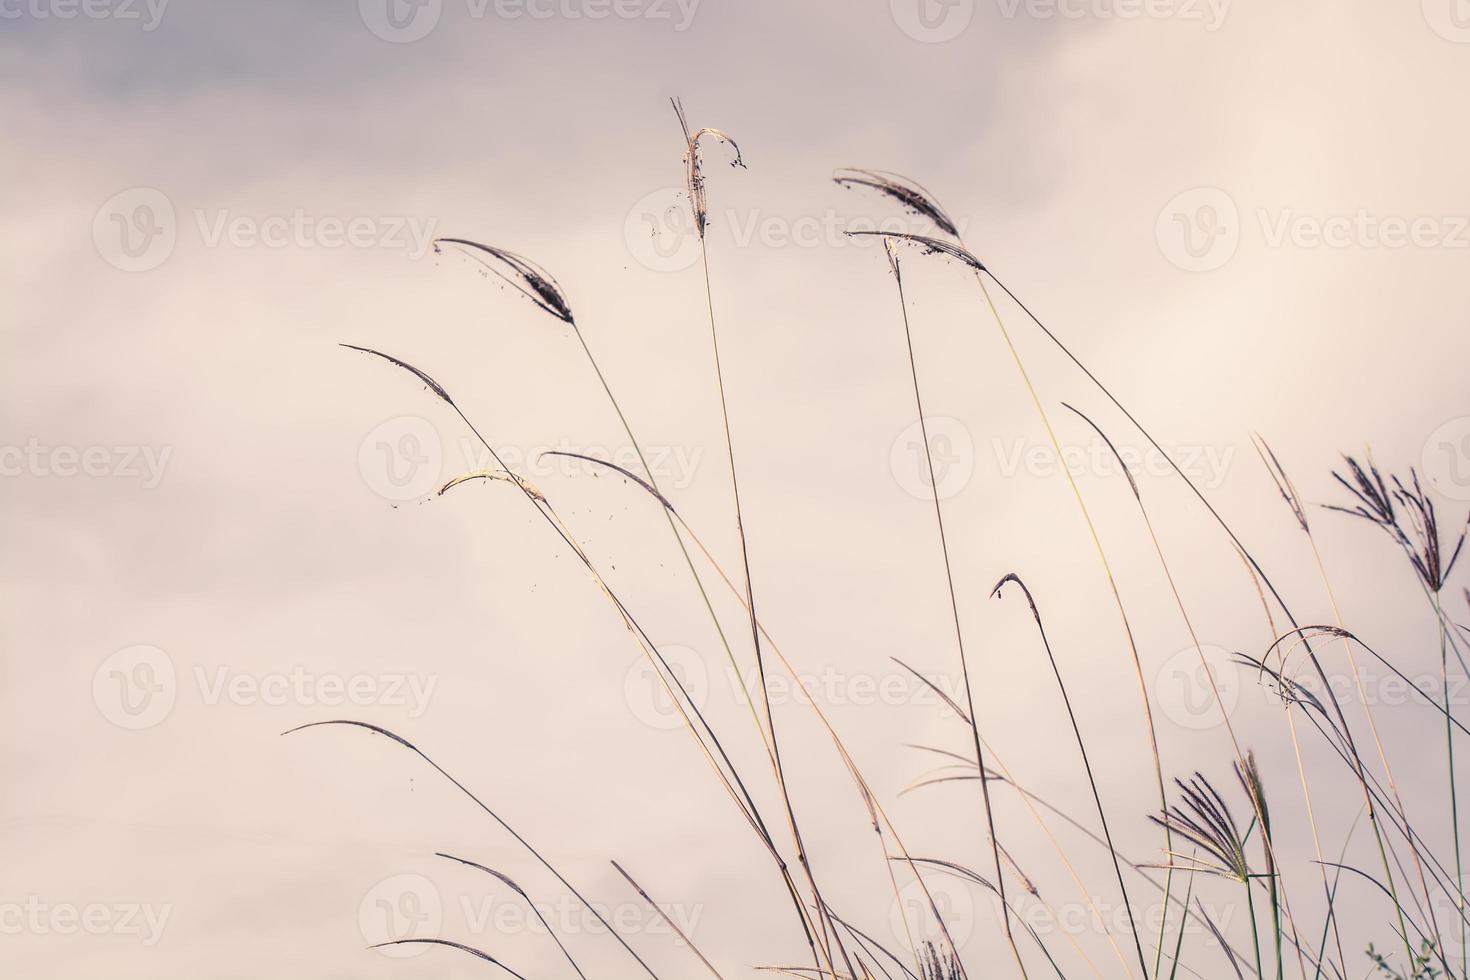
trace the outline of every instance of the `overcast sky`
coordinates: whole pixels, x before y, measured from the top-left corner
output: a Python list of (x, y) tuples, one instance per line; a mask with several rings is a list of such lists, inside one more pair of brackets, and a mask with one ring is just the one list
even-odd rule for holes
[[(337, 344), (384, 349), (435, 376), (513, 468), (534, 481), (702, 703), (777, 830), (785, 824), (742, 690), (659, 510), (629, 482), (540, 457), (552, 448), (629, 462), (627, 442), (571, 329), (433, 238), (464, 237), (523, 252), (555, 275), (668, 495), (726, 571), (741, 568), (697, 237), (688, 223), (675, 95), (695, 127), (718, 126), (738, 142), (746, 167), (708, 140), (709, 270), (756, 596), (763, 624), (820, 701), (913, 853), (991, 868), (974, 782), (900, 791), (945, 760), (912, 744), (968, 752), (966, 727), (890, 657), (962, 691), (895, 284), (880, 246), (849, 228), (935, 233), (925, 219), (828, 179), (842, 165), (908, 173), (940, 199), (974, 253), (1058, 333), (1204, 488), (1307, 624), (1335, 620), (1310, 550), (1249, 442), (1262, 432), (1311, 504), (1341, 499), (1329, 476), (1342, 450), (1423, 472), (1450, 535), (1470, 502), (1464, 285), (1470, 249), (1463, 94), (1470, 79), (1470, 18), (1456, 0), (1398, 4), (1205, 0), (317, 0), (0, 0), (0, 201), (3, 627), (0, 963), (25, 978), (470, 978), (495, 970), (453, 950), (370, 951), (384, 938), (441, 937), (484, 948), (529, 977), (572, 975), (521, 900), (495, 879), (434, 855), (443, 851), (504, 871), (524, 888), (590, 973), (634, 977), (638, 968), (494, 820), (409, 751), (359, 729), (290, 727), (340, 717), (380, 724), (410, 739), (533, 843), (669, 978), (702, 970), (607, 863), (618, 859), (728, 978), (805, 961), (800, 933), (774, 867), (671, 712), (628, 631), (572, 553), (507, 483), (475, 483), (429, 500), (439, 482), (490, 462), (461, 420), (409, 375)], [(1090, 747), (1119, 846), (1140, 863), (1162, 857), (1138, 678), (1092, 541), (1009, 352), (963, 264), (910, 250), (901, 261), (982, 730), (1015, 780), (1094, 828), (1097, 822), (1058, 691), (1021, 595), (986, 598), (1000, 576), (1016, 571), (1033, 591)], [(1320, 883), (1282, 706), (1228, 655), (1265, 650), (1273, 629), (1231, 544), (1126, 420), (1009, 302), (999, 310), (1075, 469), (1129, 613), (1169, 775), (1203, 771), (1234, 792), (1229, 741), (1127, 482), (1065, 400), (1094, 418), (1128, 459), (1242, 740), (1261, 757), (1301, 928), (1320, 929)], [(810, 707), (774, 667), (773, 710), (810, 859), (838, 912), (894, 949), (935, 929), (907, 889), (896, 903), (862, 804)], [(1313, 507), (1310, 517), (1344, 621), (1418, 679), (1438, 676), (1435, 620), (1401, 555), (1370, 527)], [(1069, 975), (1123, 976), (1125, 968), (1020, 796), (995, 787), (998, 833), (1041, 896), (1015, 891)], [(1387, 751), (1420, 831), (1445, 843), (1443, 738), (1430, 713), (1368, 671)], [(1301, 732), (1325, 851), (1341, 849), (1362, 800), (1321, 738)], [(1003, 955), (993, 898), (941, 876), (931, 882), (975, 971)], [(1056, 818), (1054, 832), (1125, 950), (1130, 943), (1104, 852)], [(1372, 886), (1344, 883), (1351, 963), (1393, 939)], [(696, 559), (738, 661), (752, 663), (741, 609), (703, 558)], [(1249, 927), (1227, 888), (1198, 891), (1238, 943)], [(1204, 935), (1189, 935), (1193, 968), (1214, 977), (1229, 969)], [(1338, 647), (1324, 655), (1335, 685), (1351, 675)], [(1446, 607), (1466, 619), (1458, 571)], [(1361, 826), (1348, 853), (1372, 861)]]

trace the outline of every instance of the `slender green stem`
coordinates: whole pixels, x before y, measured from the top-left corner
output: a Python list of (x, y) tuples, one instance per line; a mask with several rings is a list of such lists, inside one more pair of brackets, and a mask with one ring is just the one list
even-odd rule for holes
[(1264, 980), (1264, 974), (1262, 964), (1259, 933), (1250, 881), (1246, 878), (1244, 884), (1248, 906), (1248, 914), (1250, 921), (1253, 943), (1256, 974)]
[[(1188, 906), (1192, 893), (1194, 878), (1194, 873), (1189, 873), (1186, 883), (1186, 891), (1184, 899), (1184, 912), (1181, 916), (1174, 950), (1173, 959), (1169, 980), (1176, 980), (1177, 974), (1180, 964), (1180, 957), (1184, 936), (1188, 922)], [(1164, 907), (1164, 918), (1167, 922), (1168, 914), (1168, 906), (1166, 901)]]
[(1450, 812), (1454, 845), (1456, 880), (1456, 902), (1460, 915), (1461, 969), (1465, 970), (1470, 964), (1466, 957), (1467, 941), (1460, 832), (1458, 814), (1458, 803), (1455, 767), (1454, 730), (1448, 686), (1448, 637), (1441, 606), (1439, 592), (1434, 592), (1434, 603), (1439, 634), (1441, 658), (1441, 683), (1446, 719), (1446, 739), (1450, 801)]

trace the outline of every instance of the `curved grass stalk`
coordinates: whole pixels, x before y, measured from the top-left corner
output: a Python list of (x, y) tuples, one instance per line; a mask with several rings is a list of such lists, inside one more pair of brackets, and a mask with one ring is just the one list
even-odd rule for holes
[(717, 980), (723, 980), (722, 976), (692, 941), (647, 893), (639, 883), (616, 861), (611, 861), (612, 865), (645, 902), (696, 956)]
[[(1258, 454), (1305, 536), (1337, 626), (1345, 628), (1341, 611), (1305, 507), (1292, 481), (1272, 449), (1260, 435), (1256, 434), (1253, 438)], [(1407, 813), (1366, 691), (1351, 643), (1343, 639), (1342, 646), (1391, 796), (1392, 802), (1402, 820), (1407, 823)], [(1440, 934), (1434, 915), (1428, 887), (1417, 848), (1411, 846), (1410, 851), (1436, 937)], [(1319, 852), (1318, 861), (1323, 859)]]
[[(992, 592), (992, 597), (1000, 597), (1007, 582), (1015, 582), (1026, 598), (1060, 691), (1079, 750), (1088, 782), (1112, 859), (1116, 877), (1144, 976), (1148, 977), (1148, 967), (1143, 953), (1135, 916), (1112, 839), (1106, 816), (1083, 736), (1043, 624), (1040, 614), (1030, 590), (1016, 574), (1010, 573), (1001, 579)], [(977, 761), (977, 768), (983, 773), (983, 768)], [(982, 786), (988, 781), (981, 779)]]
[[(766, 679), (740, 492), (713, 302), (706, 235), (708, 211), (700, 148), (700, 140), (708, 135), (728, 145), (735, 151), (732, 166), (744, 167), (738, 146), (725, 132), (711, 127), (691, 130), (679, 99), (671, 99), (684, 137), (687, 184), (692, 216), (698, 235), (712, 348), (740, 550), (754, 655), (760, 686), (772, 766), (798, 860), (806, 878), (822, 924), (820, 945), (829, 970), (835, 970), (833, 957), (826, 941), (835, 940), (838, 953), (846, 960), (846, 951), (826, 918), (825, 907), (805, 846), (788, 789)], [(854, 971), (849, 960), (846, 964), (849, 973)]]
[[(657, 477), (647, 460), (645, 453), (570, 307), (556, 282), (546, 273), (523, 258), (501, 249), (464, 239), (439, 239), (434, 245), (450, 244), (487, 254), (510, 267), (511, 274), (507, 275), (500, 267), (470, 253), (482, 265), (532, 299), (537, 306), (569, 325), (636, 455), (643, 474), (649, 484), (657, 490)], [(721, 621), (690, 555), (672, 520), (665, 515), (669, 529), (677, 545), (728, 660), (737, 673), (741, 671)], [(752, 702), (747, 702), (751, 717), (767, 753), (772, 753), (770, 740)]]
[[(1171, 594), (1194, 647), (1230, 740), (1237, 766), (1247, 767), (1248, 755), (1243, 750), (1224, 704), (1213, 672), (1206, 659), (1200, 642), (1147, 507), (1144, 503), (1139, 485), (1109, 436), (1087, 415), (1064, 401), (1063, 406), (1084, 421), (1103, 442), (1125, 476), (1132, 496), (1138, 508), (1153, 549), (1170, 588)], [(1315, 819), (1312, 815), (1310, 793), (1298, 750), (1297, 755), (1299, 772), (1307, 798), (1309, 816), (1315, 841), (1317, 837)], [(1263, 838), (1270, 862), (1277, 864), (1269, 836)], [(1257, 811), (1257, 819), (1265, 826), (1265, 814), (1263, 807)], [(1300, 972), (1305, 980), (1305, 964), (1300, 958), (1300, 947), (1298, 947)], [(1295, 746), (1295, 725), (1287, 713)], [(1325, 894), (1326, 878), (1324, 870), (1322, 876)], [(1162, 947), (1163, 926), (1161, 922), (1160, 943)], [(1278, 885), (1274, 877), (1272, 881), (1273, 891)], [(1166, 877), (1166, 896), (1169, 882)]]
[[(1089, 534), (1114, 600), (1137, 679), (1147, 734), (1155, 771), (1155, 780), (1161, 806), (1166, 805), (1167, 797), (1156, 725), (1148, 696), (1147, 685), (1135, 637), (1110, 563), (1093, 520), (1070, 468), (1063, 464), (1062, 469)], [(1061, 462), (1065, 458), (1048, 413), (995, 304), (984, 278), (990, 272), (964, 245), (957, 235), (958, 247), (923, 236), (869, 232), (848, 232), (852, 235), (883, 234), (886, 242), (897, 239), (913, 242), (929, 253), (939, 253), (958, 258), (971, 266), (987, 306), (1021, 378), (1056, 457)], [(1163, 938), (1161, 930), (1153, 973), (1155, 977), (1160, 973)], [(1165, 830), (1165, 849), (1171, 849), (1171, 840)], [(1145, 963), (1144, 975), (1150, 975)]]
[[(964, 638), (940, 497), (935, 475), (926, 422), (899, 259), (891, 240), (885, 239), (884, 244), (897, 287), (914, 396), (924, 450), (924, 457), (929, 478), (955, 636), (964, 684), (974, 748), (983, 767), (982, 746), (964, 642)], [(1025, 965), (1017, 947), (1011, 923), (1000, 853), (1001, 847), (997, 833), (987, 784), (982, 779), (981, 784), (984, 811), (996, 874), (996, 886), (1002, 909), (1004, 932), (1023, 980), (1027, 975)]]
[[(1365, 793), (1365, 807), (1368, 811), (1388, 884), (1382, 885), (1392, 899), (1396, 911), (1403, 914), (1403, 905), (1394, 886), (1389, 860), (1390, 853), (1402, 874), (1406, 874), (1396, 852), (1382, 834), (1380, 824), (1371, 819), (1377, 811), (1374, 801), (1381, 801), (1387, 812), (1389, 825), (1399, 832), (1413, 852), (1431, 862), (1430, 872), (1448, 894), (1451, 887), (1445, 884), (1448, 872), (1425, 844), (1408, 821), (1396, 812), (1376, 778), (1366, 771), (1350, 740), (1327, 715), (1326, 708), (1312, 697), (1301, 701), (1316, 707), (1332, 729), (1333, 739), (1309, 711), (1307, 716), (1357, 778)], [(1310, 651), (1307, 634), (1346, 638), (1359, 645), (1404, 682), (1412, 690), (1464, 732), (1465, 728), (1434, 700), (1420, 690), (1389, 661), (1347, 630), (1332, 626), (1297, 627), (1280, 638), (1267, 650), (1267, 657), (1288, 639), (1297, 636), (1299, 644)], [(1265, 666), (1265, 660), (1256, 661), (1247, 657), (1245, 661), (1274, 676), (1284, 689), (1297, 688), (1298, 692), (1289, 696), (1300, 697), (1298, 686), (1285, 675), (1289, 650), (1281, 653), (1282, 671), (1278, 673)], [(1407, 925), (1402, 919), (1396, 931), (1404, 941), (1410, 962), (1414, 961), (1415, 955), (1409, 942)], [(1444, 963), (1442, 944), (1435, 943), (1434, 951)], [(1417, 894), (1410, 892), (1417, 905)]]
[[(473, 802), (529, 853), (599, 921), (650, 977), (657, 979), (657, 975), (600, 912), (533, 845), (467, 787), (415, 745), (392, 731), (369, 723), (352, 720), (330, 720), (305, 724), (286, 731), (282, 735), (289, 735), (313, 728), (333, 726), (356, 727), (383, 736), (408, 749), (441, 775)], [(474, 950), (465, 949), (486, 959), (490, 959)], [(441, 943), (463, 949), (456, 944)]]
[[(1026, 794), (1018, 794), (1033, 819), (1046, 837), (1068, 873), (1082, 901), (1098, 921), (1104, 923), (1104, 935), (1117, 958), (1125, 976), (1132, 978), (1131, 969), (1123, 952), (1112, 933), (1076, 868), (1059, 841), (1037, 809), (1030, 796)], [(990, 764), (1003, 780), (1015, 786), (1013, 776), (987, 741), (985, 746)], [(897, 662), (947, 701), (948, 696), (921, 674), (895, 658)], [(972, 771), (975, 766), (967, 761), (954, 767)], [(963, 710), (951, 702), (952, 708), (963, 717)], [(1101, 975), (1088, 957), (1088, 962), (1094, 973)]]
[(375, 944), (372, 948), (380, 948), (407, 945), (429, 945), (445, 947), (461, 951), (499, 968), (519, 980), (529, 980), (527, 978), (484, 951), (468, 945), (449, 940), (429, 938), (416, 939), (410, 938)]
[[(1322, 945), (1318, 950), (1316, 980), (1320, 980), (1325, 952), (1325, 945), (1329, 934), (1334, 938), (1340, 965), (1346, 962), (1333, 899), (1336, 890), (1328, 884), (1317, 819), (1297, 728), (1293, 698), (1283, 698), (1283, 707), (1293, 748), (1293, 755), (1303, 793), (1303, 797), (1326, 902)], [(1242, 554), (1236, 549), (1254, 586), (1268, 624), (1268, 629), (1273, 636), (1277, 634), (1275, 621), (1256, 572)]]
[[(982, 273), (997, 285), (1047, 337), (1129, 421), (1185, 484), (1256, 571), (1293, 626), (1300, 625), (1278, 589), (1229, 524), (1199, 488), (1151, 433), (1060, 339), (994, 272), (966, 251), (962, 258), (975, 269), (978, 276)], [(1383, 851), (1381, 832), (1376, 830), (1377, 816), (1359, 759), (1357, 777), (1369, 802), (1370, 818)], [(918, 242), (929, 251), (955, 252), (954, 247), (936, 248), (933, 241), (919, 236), (894, 235)], [(1325, 685), (1325, 674), (1309, 645), (1308, 654)], [(1352, 734), (1342, 717), (1345, 733), (1351, 745)], [(1406, 945), (1406, 952), (1412, 962), (1413, 951)], [(1341, 708), (1334, 703), (1334, 709), (1341, 716)], [(1386, 853), (1383, 857), (1386, 872), (1388, 868)], [(1356, 759), (1358, 755), (1354, 749), (1350, 754)]]
[[(984, 271), (1042, 332), (1128, 420), (1187, 486), (1254, 569), (1294, 627), (1300, 624), (1278, 589), (1229, 524), (1194, 482), (1188, 477), (1170, 454), (1164, 450), (1152, 434), (1060, 339), (993, 271), (987, 267)], [(1372, 794), (1368, 791), (1360, 757), (1354, 747), (1350, 753), (1357, 762), (1357, 776), (1369, 805), (1369, 815), (1382, 852), (1384, 848), (1376, 810), (1372, 803)], [(1352, 735), (1339, 705), (1334, 701), (1334, 709), (1339, 716), (1346, 737), (1352, 747)], [(1326, 688), (1326, 675), (1309, 645), (1308, 655)], [(1412, 963), (1413, 953), (1406, 940), (1406, 953)], [(1385, 871), (1389, 872), (1386, 854), (1382, 854)]]
[[(791, 898), (809, 943), (815, 943), (814, 934), (785, 862), (776, 848), (756, 805), (720, 741), (646, 632), (612, 589), (545, 500), (544, 496), (508, 467), (493, 446), (467, 417), (444, 387), (423, 371), (395, 357), (370, 348), (342, 344), (347, 348), (378, 357), (412, 374), (452, 408), (490, 455), (502, 472), (507, 473), (526, 499), (579, 559), (598, 587), (614, 606), (629, 632), (639, 644), (682, 718), (686, 727), (720, 780), (772, 857)], [(682, 693), (700, 727), (696, 727), (674, 689)], [(725, 767), (715, 760), (711, 744)]]
[[(830, 738), (844, 765), (857, 786), (865, 804), (880, 819), (917, 878), (949, 948), (958, 958), (958, 949), (951, 936), (936, 902), (914, 867), (896, 827), (879, 801), (826, 714), (815, 699), (805, 700)], [(701, 538), (669, 501), (652, 486), (624, 468), (609, 462), (580, 454), (560, 451), (549, 451), (544, 455), (557, 455), (580, 459), (617, 472), (655, 500), (672, 515), (679, 527), (714, 570), (737, 601), (744, 604), (744, 598), (739, 587), (726, 572)], [(757, 624), (765, 645), (791, 677), (797, 678), (797, 671), (763, 624)]]
[[(979, 885), (998, 896), (999, 892), (998, 886), (971, 870), (953, 862), (941, 860), (919, 858), (918, 862), (937, 866), (963, 879)], [(1022, 924), (1026, 932), (1041, 951), (1060, 979), (1065, 980), (1065, 976), (1038, 933), (1026, 922), (1017, 909), (1011, 911)]]
[[(1012, 857), (1007, 852), (1006, 856), (1012, 871), (1035, 901), (1047, 914), (1054, 923), (1059, 921), (1055, 908), (1043, 897), (1035, 886), (1025, 887), (1029, 880)], [(1083, 947), (1067, 929), (1061, 929), (1062, 935), (1079, 958), (1085, 963), (1092, 974), (1102, 980), (1103, 974)], [(951, 861), (936, 859), (916, 858), (919, 863), (926, 864), (948, 869), (955, 874), (960, 874), (973, 880), (980, 880), (981, 876), (971, 870)], [(1132, 977), (1131, 971), (1127, 968), (1125, 960), (1125, 976)], [(1021, 907), (1017, 902), (1018, 914)]]
[(522, 898), (556, 944), (573, 969), (582, 980), (586, 980), (585, 974), (534, 902), (522, 887), (507, 875), (473, 861), (444, 853), (439, 851), (436, 855), (480, 871), (499, 880)]
[[(1101, 848), (1109, 849), (1106, 839), (1064, 810), (1006, 776), (992, 770), (985, 775), (988, 780), (996, 780), (1008, 785), (1024, 800), (1032, 801), (1058, 818)], [(951, 781), (965, 781), (978, 779), (973, 761), (957, 753), (931, 746), (917, 745), (911, 747), (960, 760), (966, 770), (966, 774), (921, 779), (905, 789), (904, 794), (928, 786)], [(1162, 894), (1165, 886), (1148, 874), (1146, 869), (1155, 866), (1138, 863), (1119, 851), (1114, 849), (1110, 852), (1141, 880)], [(1202, 912), (1191, 911), (1186, 907), (1181, 908), (1184, 914), (1199, 924), (1206, 925), (1213, 930), (1214, 926)], [(1229, 954), (1232, 958), (1242, 955), (1228, 944), (1228, 940), (1220, 937), (1222, 944), (1227, 946)], [(992, 762), (999, 760), (995, 750), (986, 743)], [(1182, 905), (1177, 897), (1170, 896), (1170, 903)]]

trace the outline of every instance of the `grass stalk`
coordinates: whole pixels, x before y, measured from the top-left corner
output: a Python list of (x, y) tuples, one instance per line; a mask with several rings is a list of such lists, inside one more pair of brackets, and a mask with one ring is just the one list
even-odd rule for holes
[[(1025, 595), (1062, 696), (1080, 754), (1113, 865), (1143, 974), (1148, 977), (1148, 966), (1144, 956), (1134, 913), (1111, 834), (1093, 770), (1072, 704), (1032, 594), (1019, 577), (1012, 572), (1000, 580), (991, 595), (998, 598), (1007, 582), (1015, 582)], [(980, 767), (982, 785), (987, 782), (983, 777), (984, 769)], [(1168, 895), (1166, 891), (1165, 904), (1167, 908)]]
[[(955, 637), (967, 702), (973, 743), (981, 768), (984, 759), (978, 719), (974, 704), (972, 680), (969, 673), (962, 626), (939, 490), (936, 480), (927, 428), (900, 263), (892, 242), (885, 238), (884, 244), (896, 284), (901, 311), (912, 386), (924, 450), (923, 454), (929, 479)], [(1026, 968), (1015, 940), (1007, 899), (998, 838), (987, 782), (981, 779), (981, 787), (984, 812), (996, 875), (996, 885), (1001, 905), (1004, 933), (1021, 976), (1026, 977)]]

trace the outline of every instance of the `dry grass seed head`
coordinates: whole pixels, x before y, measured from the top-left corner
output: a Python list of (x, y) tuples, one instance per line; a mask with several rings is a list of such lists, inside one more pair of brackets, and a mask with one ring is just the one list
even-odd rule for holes
[(864, 187), (873, 189), (895, 200), (907, 211), (927, 218), (946, 234), (958, 238), (959, 234), (956, 226), (931, 194), (917, 182), (901, 175), (890, 172), (857, 168), (841, 168), (833, 173), (833, 181), (842, 187)]
[(574, 323), (573, 314), (561, 288), (554, 278), (543, 268), (526, 258), (510, 251), (465, 239), (445, 238), (434, 241), (435, 250), (440, 251), (444, 245), (452, 245), (460, 248), (489, 272), (504, 281), (545, 311), (566, 323)]
[(707, 136), (729, 146), (735, 154), (730, 166), (741, 168), (745, 167), (738, 144), (725, 131), (711, 127), (706, 127), (691, 131), (680, 99), (674, 98), (671, 102), (678, 118), (686, 143), (685, 156), (687, 189), (695, 225), (702, 241), (708, 224), (708, 210), (700, 147), (700, 140)]
[(958, 259), (980, 272), (986, 271), (984, 265), (972, 253), (957, 245), (933, 237), (907, 233), (879, 231), (855, 230), (845, 232), (849, 237), (878, 236), (888, 240), (906, 243), (918, 248), (926, 255), (941, 254)]

